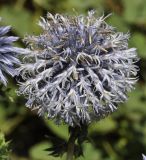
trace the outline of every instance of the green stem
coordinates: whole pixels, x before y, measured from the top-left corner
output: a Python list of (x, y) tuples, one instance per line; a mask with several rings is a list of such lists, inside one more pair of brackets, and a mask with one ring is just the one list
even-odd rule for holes
[(75, 142), (77, 138), (79, 132), (79, 128), (77, 127), (73, 128), (71, 128), (70, 132), (70, 136), (68, 141), (67, 150), (67, 156), (66, 160), (73, 160), (74, 154)]

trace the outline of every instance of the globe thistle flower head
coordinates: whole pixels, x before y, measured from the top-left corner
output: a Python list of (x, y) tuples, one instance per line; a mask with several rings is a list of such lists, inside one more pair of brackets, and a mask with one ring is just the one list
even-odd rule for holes
[(15, 76), (17, 72), (16, 71), (14, 68), (15, 63), (16, 64), (19, 64), (20, 63), (18, 59), (16, 57), (20, 52), (21, 50), (22, 52), (22, 49), (12, 46), (12, 43), (18, 40), (18, 37), (10, 36), (5, 35), (10, 31), (11, 27), (9, 26), (1, 26), (0, 29), (0, 82), (1, 82), (5, 85), (7, 85), (7, 80), (5, 76), (7, 76), (4, 74), (8, 74), (12, 76)]
[(114, 28), (107, 24), (104, 16), (96, 17), (95, 12), (93, 11), (89, 11), (87, 16), (80, 15), (78, 16), (64, 16), (59, 14), (53, 15), (48, 12), (47, 19), (41, 18), (39, 24), (42, 28), (43, 32), (38, 36), (27, 36), (25, 40), (31, 52), (23, 58), (25, 59), (18, 70), (24, 81), (20, 83), (20, 87), (18, 93), (25, 95), (28, 100), (26, 104), (29, 107), (33, 109), (38, 109), (38, 114), (43, 115), (47, 112), (48, 117), (54, 119), (58, 122), (63, 122), (67, 123), (71, 126), (74, 126), (82, 124), (87, 124), (94, 120), (100, 120), (117, 109), (119, 103), (127, 101), (127, 92), (131, 90), (137, 79), (136, 77), (138, 68), (134, 63), (138, 60), (135, 48), (128, 48), (128, 42), (129, 34), (124, 34), (120, 32), (116, 32)]

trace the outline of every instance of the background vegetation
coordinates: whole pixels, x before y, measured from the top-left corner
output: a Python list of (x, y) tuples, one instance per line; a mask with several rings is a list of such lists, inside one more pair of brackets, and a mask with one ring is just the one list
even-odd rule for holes
[[(73, 8), (79, 13), (85, 13), (91, 9), (95, 9), (100, 14), (107, 14), (112, 12), (114, 14), (107, 20), (111, 25), (116, 27), (120, 31), (125, 32), (130, 31), (131, 37), (129, 47), (137, 47), (139, 55), (141, 59), (138, 63), (139, 67), (140, 67), (139, 78), (136, 88), (133, 92), (129, 94), (129, 100), (124, 105), (120, 105), (119, 110), (107, 118), (97, 123), (92, 124), (89, 129), (89, 137), (90, 143), (86, 142), (83, 146), (84, 150), (84, 157), (77, 158), (80, 160), (142, 160), (142, 153), (146, 154), (146, 0), (0, 0), (0, 16), (3, 20), (1, 25), (12, 25), (13, 29), (11, 34), (22, 37), (27, 34), (39, 34), (40, 30), (37, 24), (40, 16), (46, 16), (47, 11), (54, 13), (61, 13), (74, 14)], [(7, 89), (0, 84), (0, 129), (5, 135), (7, 141), (11, 140), (10, 144), (11, 152), (11, 160), (57, 160), (64, 159), (64, 155), (60, 158), (54, 158), (50, 153), (57, 156), (59, 152), (63, 154), (63, 147), (69, 137), (68, 130), (66, 125), (58, 126), (54, 125), (51, 121), (38, 117), (36, 113), (32, 112), (24, 106), (26, 100), (22, 97), (18, 97), (15, 92), (18, 86), (16, 84), (15, 80), (10, 79), (10, 82)], [(45, 148), (53, 147), (51, 151), (45, 151)], [(23, 47), (22, 41), (19, 41), (18, 45)]]

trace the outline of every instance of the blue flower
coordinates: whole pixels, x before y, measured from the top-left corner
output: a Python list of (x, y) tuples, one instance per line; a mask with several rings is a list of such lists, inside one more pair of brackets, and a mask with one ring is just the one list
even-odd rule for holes
[(125, 34), (118, 32), (111, 26), (105, 22), (106, 17), (102, 16), (100, 17), (96, 17), (94, 11), (90, 11), (87, 16), (80, 15), (78, 16), (64, 16), (59, 14), (53, 15), (48, 12), (47, 19), (41, 18), (39, 25), (42, 27), (43, 31), (39, 36), (27, 36), (25, 39), (27, 45), (30, 50), (29, 54), (24, 56), (24, 60), (18, 70), (23, 79), (20, 83), (20, 87), (18, 93), (25, 95), (28, 100), (26, 104), (30, 108), (38, 110), (39, 115), (43, 115), (46, 113), (49, 118), (55, 119), (57, 123), (65, 122), (72, 126), (83, 124), (88, 124), (94, 120), (100, 120), (116, 110), (119, 103), (127, 101), (127, 93), (133, 89), (133, 87), (137, 80), (137, 74), (138, 68), (135, 64), (138, 60), (136, 50), (135, 48), (128, 48), (129, 33)]
[(16, 57), (21, 51), (22, 53), (22, 49), (12, 46), (12, 43), (18, 40), (18, 37), (10, 36), (5, 35), (10, 31), (11, 27), (9, 26), (1, 26), (0, 29), (0, 82), (2, 82), (6, 87), (7, 83), (6, 74), (8, 74), (12, 76), (12, 77), (16, 75), (17, 73), (17, 72), (14, 67), (14, 65), (17, 65), (21, 62)]

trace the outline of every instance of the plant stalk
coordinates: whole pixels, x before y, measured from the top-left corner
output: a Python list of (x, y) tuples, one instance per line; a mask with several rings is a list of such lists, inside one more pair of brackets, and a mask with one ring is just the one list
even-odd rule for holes
[(73, 160), (74, 156), (75, 144), (75, 142), (78, 136), (79, 131), (79, 127), (75, 127), (75, 128), (72, 127), (70, 131), (70, 135), (67, 146), (67, 156), (66, 160)]

